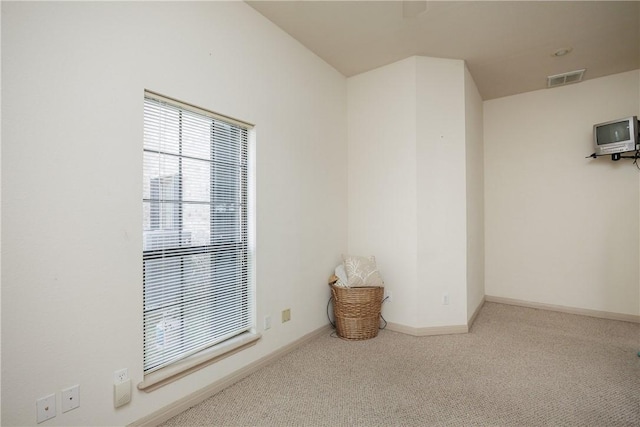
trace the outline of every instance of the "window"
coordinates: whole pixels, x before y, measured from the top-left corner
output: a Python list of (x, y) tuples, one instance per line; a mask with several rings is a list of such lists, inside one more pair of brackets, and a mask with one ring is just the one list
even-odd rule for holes
[(251, 310), (248, 220), (248, 137), (250, 126), (150, 92), (145, 92), (144, 110), (143, 259), (143, 275), (144, 373), (148, 374), (250, 330), (252, 325)]

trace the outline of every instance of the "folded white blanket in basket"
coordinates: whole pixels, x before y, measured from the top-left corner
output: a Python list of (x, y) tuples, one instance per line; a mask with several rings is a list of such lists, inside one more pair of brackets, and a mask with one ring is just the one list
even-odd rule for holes
[(338, 276), (338, 280), (334, 283), (335, 286), (346, 287), (347, 287), (348, 280), (344, 264), (340, 264), (335, 268), (334, 273), (337, 278)]

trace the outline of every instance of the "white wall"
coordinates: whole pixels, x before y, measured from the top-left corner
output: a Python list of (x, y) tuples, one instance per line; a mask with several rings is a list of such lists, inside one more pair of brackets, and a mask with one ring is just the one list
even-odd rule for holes
[[(464, 62), (459, 60), (417, 57), (417, 148), (416, 155), (417, 167), (418, 269), (418, 292), (415, 297), (419, 305), (417, 325), (422, 327), (466, 325), (467, 304), (466, 300), (467, 262), (466, 191), (465, 92)], [(443, 294), (449, 295), (449, 305), (443, 305)]]
[[(383, 314), (387, 320), (400, 327), (410, 327), (413, 332), (421, 333), (420, 328), (467, 325), (467, 207), (465, 101), (465, 67), (463, 61), (421, 57), (413, 57), (348, 79), (348, 122), (349, 126), (348, 189), (349, 200), (348, 245), (350, 253), (361, 255), (375, 254), (385, 281), (385, 288), (393, 294), (393, 300), (383, 306)], [(476, 116), (483, 106), (475, 98), (470, 108)], [(474, 268), (479, 259), (479, 246), (474, 242), (473, 250)], [(481, 268), (474, 271), (474, 289), (479, 287)], [(471, 196), (475, 212), (482, 194)], [(483, 139), (481, 134), (468, 143), (477, 145)], [(473, 118), (472, 127), (477, 128), (482, 116)], [(443, 305), (443, 294), (449, 294), (450, 305)], [(480, 144), (473, 150), (482, 150)]]
[(348, 79), (348, 207), (348, 252), (355, 255), (375, 255), (387, 290), (392, 292), (393, 301), (384, 305), (382, 314), (390, 321), (412, 326), (416, 322), (415, 305), (417, 257), (416, 174), (416, 57), (404, 60)]
[(484, 252), (484, 163), (483, 124), (483, 103), (474, 81), (466, 66), (465, 69), (465, 109), (466, 171), (466, 196), (467, 216), (466, 220), (467, 238), (467, 321), (474, 314), (485, 296), (484, 277), (484, 267), (485, 261)]
[[(488, 295), (631, 314), (640, 313), (639, 230), (640, 206), (638, 171), (627, 161), (589, 160), (592, 124), (639, 111), (640, 70), (551, 90), (481, 102), (463, 61), (411, 58), (347, 80), (244, 3), (2, 3), (2, 8), (2, 348), (2, 425), (35, 424), (35, 399), (80, 383), (80, 408), (47, 421), (47, 425), (119, 425), (129, 423), (190, 394), (326, 324), (327, 278), (343, 253), (375, 254), (393, 300), (383, 311), (390, 321), (417, 327), (464, 324), (481, 299), (484, 285)], [(113, 410), (112, 371), (127, 366), (135, 383), (142, 380), (141, 174), (142, 164), (142, 101), (145, 88), (257, 124), (257, 330), (267, 314), (279, 319), (279, 311), (290, 306), (293, 320), (285, 325), (275, 321), (256, 346), (151, 393), (134, 391), (132, 404)], [(482, 238), (486, 246), (486, 284), (482, 284)], [(484, 110), (484, 201), (482, 179), (482, 106)], [(451, 305), (441, 306), (442, 293), (450, 294)], [(483, 202), (485, 231), (482, 236)]]
[(639, 314), (638, 225), (639, 214), (638, 171), (629, 159), (613, 163), (609, 158), (585, 159), (592, 151), (592, 124), (640, 113), (639, 98), (640, 71), (637, 70), (564, 87), (527, 93), (484, 102), (485, 160), (486, 278), (486, 294), (535, 302), (634, 315)]
[[(3, 268), (2, 273), (2, 425), (35, 425), (35, 399), (56, 392), (79, 383), (81, 407), (50, 420), (46, 425), (120, 425), (132, 422), (223, 377), (326, 324), (327, 279), (346, 248), (346, 79), (242, 2), (154, 3), (2, 3), (2, 197)], [(148, 394), (134, 389), (132, 403), (118, 410), (113, 409), (112, 371), (127, 367), (135, 385), (142, 380), (142, 102), (145, 88), (257, 124), (257, 324), (260, 332), (264, 315), (273, 315), (274, 323), (256, 346)], [(290, 306), (293, 321), (279, 324), (279, 311)]]

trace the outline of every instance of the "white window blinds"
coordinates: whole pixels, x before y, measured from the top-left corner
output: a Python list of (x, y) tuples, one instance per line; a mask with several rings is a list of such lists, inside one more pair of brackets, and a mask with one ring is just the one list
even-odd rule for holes
[(144, 114), (143, 254), (144, 306), (144, 372), (149, 373), (248, 330), (251, 325), (248, 265), (247, 163), (248, 127), (205, 111), (145, 91)]

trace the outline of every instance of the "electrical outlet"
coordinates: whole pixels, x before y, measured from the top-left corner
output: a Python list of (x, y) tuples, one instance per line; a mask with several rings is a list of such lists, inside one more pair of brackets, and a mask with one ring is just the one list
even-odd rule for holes
[(114, 372), (114, 384), (119, 384), (124, 382), (128, 380), (129, 378), (128, 374), (128, 370), (127, 368), (123, 368)]
[(54, 393), (36, 400), (37, 419), (37, 423), (41, 423), (55, 417), (56, 415), (56, 397)]
[(61, 407), (62, 413), (67, 412), (80, 406), (79, 395), (79, 385), (74, 385), (74, 386), (61, 390)]
[(443, 297), (442, 302), (443, 300), (443, 305), (449, 305), (450, 303), (449, 295), (450, 294), (447, 293), (443, 294)]
[(282, 311), (282, 324), (291, 320), (291, 311), (290, 309), (286, 309)]

